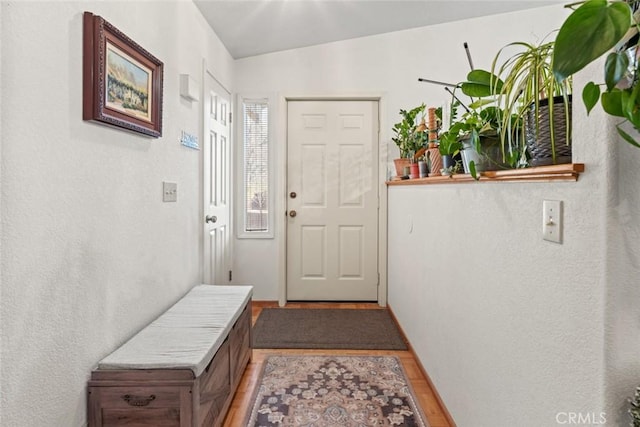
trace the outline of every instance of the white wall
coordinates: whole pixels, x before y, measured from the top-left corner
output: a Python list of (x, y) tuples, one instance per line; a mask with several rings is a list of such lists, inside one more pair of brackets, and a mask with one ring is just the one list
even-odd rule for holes
[[(638, 197), (627, 197), (639, 179), (633, 167), (640, 153), (622, 145), (620, 155), (610, 121), (598, 110), (588, 119), (580, 102), (575, 105), (574, 161), (587, 164), (587, 171), (577, 183), (512, 183), (390, 188), (389, 193), (389, 302), (456, 422), (461, 426), (555, 425), (558, 412), (606, 413), (609, 426), (623, 422), (624, 400), (640, 382), (637, 357), (639, 324), (637, 313), (639, 257)], [(418, 77), (454, 82), (464, 79), (469, 67), (461, 45), (468, 40), (476, 67), (487, 68), (498, 49), (510, 41), (539, 41), (561, 24), (568, 12), (559, 5), (533, 10), (439, 25), (237, 60), (237, 88), (240, 93), (275, 91), (281, 96), (304, 95), (383, 94), (381, 141), (388, 142), (400, 108), (410, 108), (423, 102), (435, 106), (449, 99), (441, 87), (416, 82)], [(543, 199), (564, 200), (565, 240), (561, 246), (541, 241), (541, 212)], [(278, 299), (277, 269), (236, 269), (237, 280), (256, 284), (257, 299)], [(271, 266), (277, 265), (279, 238), (254, 245), (249, 241), (240, 242), (237, 263), (247, 266), (256, 258)], [(579, 75), (575, 86), (581, 88), (588, 76), (600, 82), (600, 64)], [(284, 150), (284, 134), (280, 132), (277, 147)], [(283, 191), (279, 191), (278, 206), (284, 206)], [(390, 147), (389, 159), (396, 156), (396, 148)], [(408, 221), (413, 221), (413, 231), (409, 233)]]
[[(560, 412), (599, 413), (606, 411), (603, 388), (605, 363), (603, 342), (605, 317), (603, 296), (606, 283), (605, 199), (608, 184), (607, 144), (593, 142), (609, 140), (607, 122), (596, 116), (585, 122), (582, 106), (577, 105), (575, 116), (574, 159), (586, 164), (587, 172), (575, 183), (486, 183), (389, 189), (389, 260), (390, 304), (458, 426), (538, 426), (557, 425), (556, 417)], [(564, 243), (560, 245), (541, 240), (542, 202), (547, 199), (564, 201)], [(407, 227), (408, 220), (414, 223), (412, 234)]]
[[(434, 106), (447, 98), (441, 87), (416, 82), (418, 77), (449, 81), (462, 80), (468, 69), (462, 43), (468, 40), (476, 66), (486, 67), (499, 47), (510, 41), (540, 39), (561, 22), (566, 13), (560, 6), (441, 25), (233, 61), (191, 2), (0, 2), (1, 59), (0, 268), (1, 377), (0, 426), (80, 426), (85, 420), (85, 382), (93, 365), (167, 307), (201, 278), (199, 176), (200, 154), (178, 145), (181, 130), (200, 133), (200, 105), (183, 102), (178, 95), (178, 74), (200, 75), (203, 56), (224, 85), (244, 94), (269, 92), (283, 95), (383, 94), (381, 141), (388, 142), (399, 110), (425, 102)], [(637, 185), (639, 152), (613, 140), (609, 123), (600, 115), (585, 121), (583, 109), (578, 108), (574, 151), (576, 160), (587, 164), (587, 171), (577, 183), (537, 184), (488, 184), (390, 189), (389, 301), (458, 425), (554, 425), (556, 411), (606, 412), (610, 425), (624, 423), (624, 400), (640, 382), (637, 302), (640, 259)], [(165, 62), (164, 138), (152, 140), (81, 120), (81, 15), (86, 9), (104, 17)], [(255, 283), (255, 299), (278, 299), (277, 240), (236, 242), (235, 282)], [(565, 244), (558, 246), (539, 240), (542, 199), (565, 200)], [(177, 204), (162, 204), (160, 190), (162, 180), (178, 181), (179, 195)], [(408, 233), (407, 216), (414, 221), (414, 233)], [(282, 114), (278, 110), (276, 122), (282, 127)], [(599, 68), (591, 73), (599, 81)], [(277, 143), (284, 144), (281, 131)]]
[[(637, 189), (640, 178), (640, 150), (622, 142), (615, 135), (608, 141), (616, 140), (616, 144), (607, 144), (609, 150), (610, 176), (606, 193), (607, 211), (606, 209), (607, 261), (605, 299), (606, 307), (604, 353), (606, 362), (605, 369), (605, 400), (607, 411), (613, 424), (625, 425), (629, 423), (626, 398), (633, 396), (636, 387), (640, 385), (640, 319), (639, 305), (640, 298), (640, 220), (637, 216), (640, 211), (640, 194)], [(627, 132), (637, 135), (628, 127)]]
[[(501, 46), (515, 40), (540, 41), (565, 18), (567, 12), (559, 5), (534, 10), (426, 27), (246, 58), (236, 61), (236, 87), (238, 92), (247, 95), (253, 93), (274, 93), (278, 96), (369, 95), (374, 94), (383, 95), (381, 117), (381, 142), (385, 145), (390, 142), (392, 125), (400, 120), (399, 109), (416, 106), (423, 102), (436, 107), (451, 99), (442, 86), (417, 82), (419, 77), (456, 83), (465, 79), (469, 67), (463, 45), (465, 41), (469, 43), (475, 66), (489, 68), (493, 57)], [(277, 299), (280, 280), (277, 276), (279, 237), (272, 240), (258, 242), (245, 240), (236, 242), (236, 264), (234, 268), (234, 281), (255, 284), (255, 299)], [(281, 153), (284, 149), (283, 112), (276, 115), (275, 122), (280, 128), (276, 142)], [(278, 182), (277, 204), (280, 213), (284, 206), (282, 182)], [(269, 266), (267, 271), (252, 266), (257, 258)], [(397, 156), (397, 148), (390, 143), (389, 160)], [(277, 236), (283, 236), (282, 224), (277, 216)]]
[[(232, 86), (233, 61), (192, 2), (175, 1), (169, 2), (55, 2), (2, 2), (2, 103), (2, 129), (2, 240), (2, 297), (0, 313), (2, 320), (2, 353), (0, 426), (79, 426), (85, 422), (86, 381), (94, 364), (167, 308), (191, 287), (201, 282), (200, 152), (179, 145), (181, 129), (199, 136), (201, 125), (200, 105), (182, 101), (179, 96), (179, 73), (189, 73), (200, 82), (204, 57), (223, 84)], [(82, 13), (86, 10), (102, 16), (164, 62), (164, 126), (162, 139), (151, 139), (82, 120)], [(162, 203), (162, 180), (178, 182), (178, 203)]]

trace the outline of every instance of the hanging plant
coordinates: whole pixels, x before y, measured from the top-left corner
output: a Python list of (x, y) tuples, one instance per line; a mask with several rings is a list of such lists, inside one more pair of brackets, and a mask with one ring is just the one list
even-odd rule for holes
[(614, 48), (606, 58), (602, 83), (589, 82), (583, 90), (582, 97), (588, 113), (592, 110), (599, 101), (603, 109), (607, 114), (625, 119), (617, 125), (617, 131), (622, 138), (633, 146), (640, 148), (638, 140), (620, 127), (626, 122), (631, 123), (636, 130), (640, 132), (640, 101), (638, 81), (638, 34), (639, 22), (637, 9), (640, 3), (638, 0), (615, 1), (603, 0), (589, 0), (570, 4), (566, 7), (576, 8), (562, 25), (557, 36), (553, 60), (553, 71), (558, 81), (563, 81)]

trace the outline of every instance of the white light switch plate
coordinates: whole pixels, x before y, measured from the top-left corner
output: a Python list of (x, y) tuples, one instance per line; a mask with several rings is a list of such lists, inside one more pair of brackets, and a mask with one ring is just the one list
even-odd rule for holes
[(551, 242), (562, 243), (563, 220), (562, 215), (562, 201), (546, 200), (543, 203), (543, 239)]
[(177, 202), (177, 183), (169, 182), (163, 182), (163, 202)]

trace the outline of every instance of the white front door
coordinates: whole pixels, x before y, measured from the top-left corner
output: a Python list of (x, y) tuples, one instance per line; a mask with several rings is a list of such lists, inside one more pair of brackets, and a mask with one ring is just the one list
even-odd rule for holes
[(203, 166), (204, 211), (202, 220), (204, 225), (204, 283), (213, 284), (224, 284), (229, 282), (231, 258), (230, 201), (230, 167), (231, 163), (230, 130), (230, 95), (215, 79), (210, 73), (205, 70), (204, 76), (204, 121)]
[(287, 300), (344, 301), (378, 301), (378, 103), (374, 101), (289, 101), (288, 105), (287, 236)]

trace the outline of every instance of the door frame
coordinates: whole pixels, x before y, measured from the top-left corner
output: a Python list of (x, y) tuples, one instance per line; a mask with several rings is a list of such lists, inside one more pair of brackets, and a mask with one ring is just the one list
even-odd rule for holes
[[(388, 144), (383, 144), (381, 136), (382, 123), (386, 123), (384, 112), (384, 93), (365, 93), (363, 94), (335, 94), (323, 95), (301, 94), (281, 94), (278, 101), (279, 109), (279, 120), (277, 124), (277, 140), (282, 141), (283, 149), (279, 150), (278, 159), (279, 164), (287, 165), (288, 143), (287, 135), (288, 115), (288, 101), (376, 101), (378, 105), (378, 130), (377, 134), (378, 146), (378, 198), (379, 202), (378, 213), (378, 271), (379, 275), (378, 294), (378, 304), (385, 308), (387, 304), (387, 191), (386, 185)], [(276, 201), (276, 211), (281, 219), (276, 221), (283, 231), (278, 248), (279, 255), (278, 276), (278, 304), (283, 307), (287, 301), (287, 220), (286, 212), (287, 208), (287, 167), (279, 168), (276, 185), (278, 197)]]

